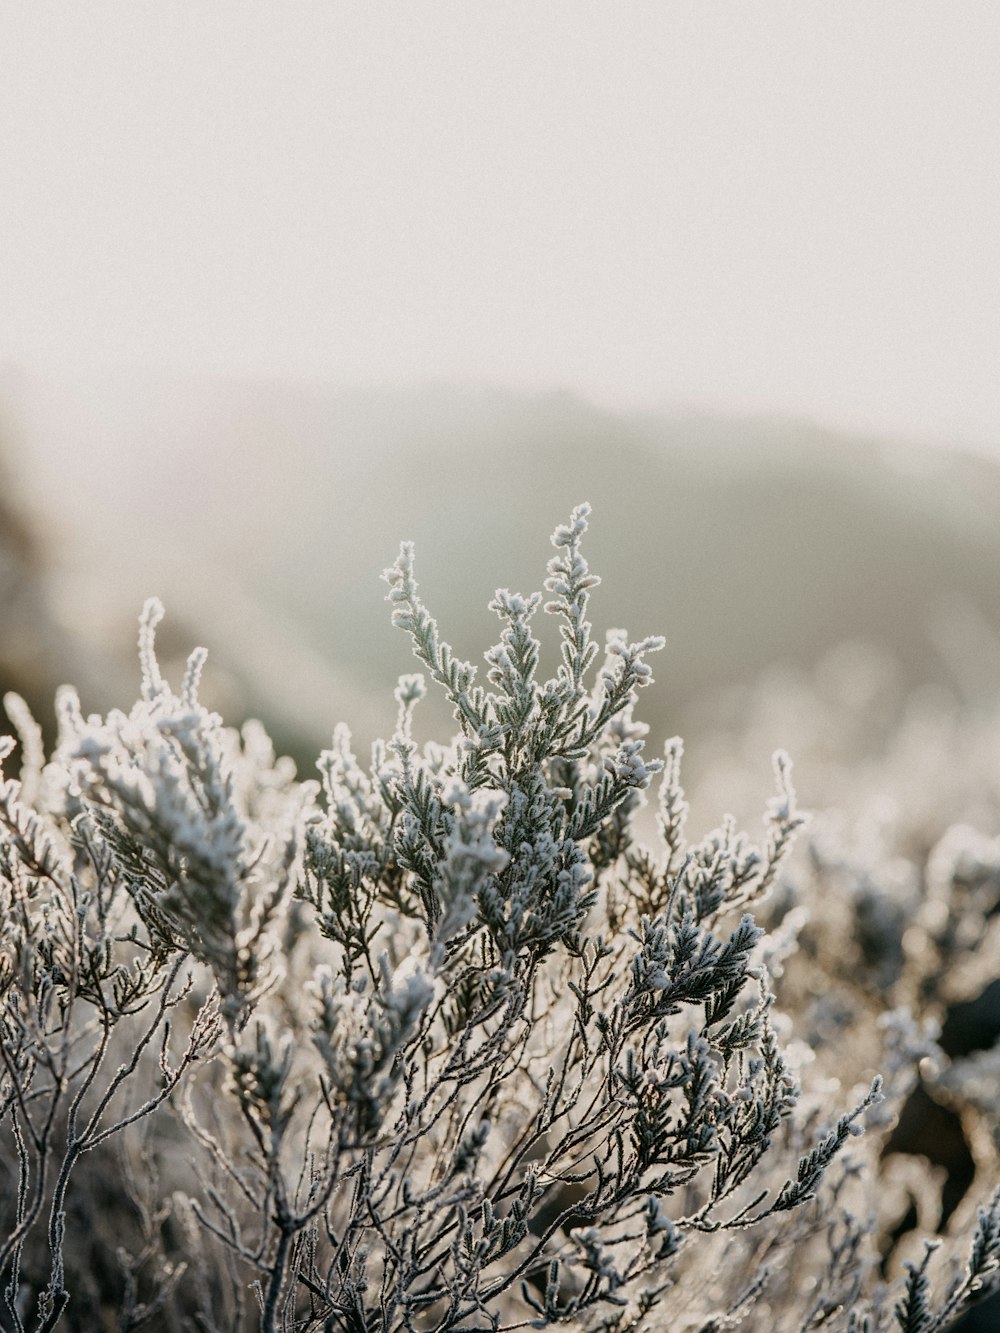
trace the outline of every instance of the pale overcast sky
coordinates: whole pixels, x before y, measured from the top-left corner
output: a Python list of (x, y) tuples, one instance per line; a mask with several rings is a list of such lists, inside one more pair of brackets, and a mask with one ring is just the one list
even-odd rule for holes
[(618, 406), (678, 403), (809, 414), (827, 421), (972, 442), (1000, 442), (1000, 5), (994, 0), (790, 0), (786, 3), (548, 0), (267, 3), (3, 0), (0, 4), (0, 364), (49, 373), (120, 364), (320, 379), (337, 384), (396, 384), (433, 379), (567, 388)]

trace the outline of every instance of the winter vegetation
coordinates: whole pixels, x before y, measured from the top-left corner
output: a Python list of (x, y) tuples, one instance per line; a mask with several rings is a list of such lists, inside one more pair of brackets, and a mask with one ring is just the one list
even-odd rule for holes
[[(970, 1319), (1000, 1280), (1000, 1069), (993, 1040), (970, 1038), (963, 1008), (994, 984), (1000, 936), (1000, 841), (958, 823), (909, 839), (900, 813), (895, 846), (878, 854), (798, 812), (788, 756), (779, 751), (759, 840), (726, 818), (711, 832), (691, 833), (677, 737), (650, 745), (635, 712), (663, 640), (611, 629), (600, 646), (587, 615), (595, 577), (584, 554), (588, 505), (555, 530), (543, 594), (498, 590), (489, 607), (501, 626), (482, 673), (452, 650), (419, 595), (410, 544), (385, 574), (393, 624), (409, 638), (421, 672), (399, 678), (395, 732), (361, 763), (342, 724), (304, 781), (255, 721), (233, 731), (199, 701), (204, 651), (196, 648), (179, 683), (164, 679), (153, 639), (163, 608), (148, 601), (140, 622), (141, 697), (130, 710), (87, 716), (71, 688), (58, 694), (59, 735), (49, 761), (38, 724), (18, 696), (4, 700), (18, 736), (0, 742), (10, 772), (0, 789), (0, 1325), (20, 1333), (106, 1329), (499, 1333), (519, 1329), (942, 1333)], [(455, 735), (419, 744), (413, 722), (429, 689), (446, 698)], [(920, 1128), (939, 1122), (965, 1146), (959, 1163), (921, 1147)], [(545, 680), (544, 615), (557, 626), (558, 664)], [(651, 846), (637, 828), (651, 805), (657, 821)]]

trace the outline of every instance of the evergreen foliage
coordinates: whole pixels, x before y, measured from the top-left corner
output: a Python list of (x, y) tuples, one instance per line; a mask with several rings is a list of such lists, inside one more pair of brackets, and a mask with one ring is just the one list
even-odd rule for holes
[[(163, 680), (153, 644), (160, 604), (148, 602), (140, 625), (141, 698), (129, 712), (87, 717), (71, 689), (59, 696), (60, 741), (47, 764), (28, 710), (7, 702), (23, 737), (21, 775), (0, 784), (0, 1320), (19, 1333), (67, 1328), (468, 1333), (528, 1328), (829, 1330), (918, 1333), (947, 1328), (995, 1281), (1000, 1259), (1000, 1192), (978, 1212), (963, 1262), (935, 1298), (931, 1248), (894, 1284), (879, 1271), (877, 1212), (868, 1213), (878, 1156), (926, 1044), (886, 1062), (887, 1083), (845, 1055), (846, 1086), (808, 1086), (808, 1054), (771, 988), (794, 941), (761, 924), (802, 820), (786, 755), (774, 756), (776, 787), (759, 847), (729, 821), (696, 843), (687, 840), (679, 739), (653, 759), (633, 710), (663, 640), (608, 633), (603, 660), (587, 614), (594, 577), (581, 550), (590, 509), (581, 505), (554, 534), (544, 597), (499, 590), (490, 606), (502, 625), (484, 677), (452, 651), (419, 597), (410, 545), (386, 573), (393, 619), (455, 714), (454, 740), (417, 746), (412, 719), (426, 688), (424, 674), (400, 678), (396, 732), (361, 764), (342, 725), (318, 763), (320, 780), (300, 782), (257, 723), (232, 732), (198, 700), (203, 650), (193, 652), (178, 694)], [(534, 618), (542, 608), (559, 622), (557, 673), (542, 681)], [(634, 816), (658, 779), (659, 846), (640, 845)]]

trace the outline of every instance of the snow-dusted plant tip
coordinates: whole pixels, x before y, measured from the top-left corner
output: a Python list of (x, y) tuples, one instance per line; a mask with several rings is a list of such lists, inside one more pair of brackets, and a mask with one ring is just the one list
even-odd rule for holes
[[(45, 767), (36, 726), (19, 700), (7, 704), (23, 738), (22, 778), (0, 784), (0, 1131), (5, 1179), (0, 1189), (0, 1323), (13, 1329), (341, 1330), (345, 1333), (473, 1333), (564, 1325), (580, 1329), (941, 1329), (993, 1281), (1000, 1256), (997, 1199), (981, 1211), (966, 1267), (933, 1305), (929, 1253), (892, 1285), (879, 1275), (870, 1187), (874, 1133), (848, 1155), (881, 1091), (873, 1070), (858, 1070), (852, 1086), (808, 1086), (808, 1060), (771, 992), (769, 973), (793, 951), (803, 912), (772, 940), (752, 914), (774, 886), (800, 824), (786, 755), (775, 756), (776, 788), (758, 847), (729, 820), (697, 842), (688, 841), (678, 738), (653, 758), (633, 710), (663, 639), (609, 631), (602, 654), (587, 616), (594, 577), (582, 552), (589, 506), (555, 530), (544, 594), (495, 593), (500, 641), (485, 654), (485, 676), (453, 653), (419, 596), (409, 544), (385, 575), (394, 616), (432, 684), (446, 693), (458, 728), (450, 742), (417, 747), (411, 720), (427, 688), (424, 674), (400, 677), (396, 733), (361, 764), (342, 725), (318, 763), (321, 781), (300, 783), (256, 723), (234, 733), (198, 701), (203, 651), (193, 653), (178, 694), (163, 679), (154, 648), (160, 604), (147, 603), (140, 627), (141, 700), (128, 712), (86, 718), (72, 690), (59, 696), (59, 745)], [(558, 620), (561, 656), (555, 676), (542, 680), (535, 617), (542, 608)], [(657, 779), (660, 845), (641, 846), (632, 819)]]

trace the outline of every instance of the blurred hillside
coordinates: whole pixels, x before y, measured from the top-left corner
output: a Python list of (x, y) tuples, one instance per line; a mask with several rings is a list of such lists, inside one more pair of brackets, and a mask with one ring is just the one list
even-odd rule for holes
[(50, 711), (59, 668), (72, 659), (83, 665), (73, 643), (54, 613), (48, 585), (47, 555), (43, 540), (27, 516), (0, 442), (0, 660), (0, 698), (10, 690), (20, 694), (39, 717)]
[[(594, 504), (588, 558), (604, 579), (591, 604), (597, 631), (621, 623), (633, 636), (664, 631), (668, 642), (643, 709), (657, 741), (678, 730), (697, 740), (721, 691), (745, 688), (777, 664), (807, 672), (845, 640), (871, 645), (892, 668), (896, 698), (930, 682), (972, 699), (989, 696), (1000, 677), (1000, 470), (989, 460), (904, 443), (836, 435), (804, 422), (683, 415), (617, 415), (562, 394), (528, 397), (493, 390), (431, 389), (340, 393), (263, 383), (107, 375), (80, 382), (9, 381), (2, 408), (22, 492), (49, 552), (52, 592), (61, 618), (93, 652), (115, 659), (130, 680), (135, 617), (144, 596), (157, 591), (167, 604), (175, 645), (207, 642), (217, 667), (213, 685), (226, 712), (259, 711), (300, 754), (324, 742), (337, 719), (351, 718), (361, 741), (392, 725), (391, 686), (411, 664), (404, 637), (391, 628), (379, 576), (405, 538), (415, 541), (421, 592), (458, 652), (476, 659), (496, 629), (485, 604), (498, 583), (525, 591), (539, 587), (550, 551), (546, 536), (582, 498)], [(108, 691), (123, 678), (108, 667)], [(97, 684), (91, 706), (107, 706)]]

